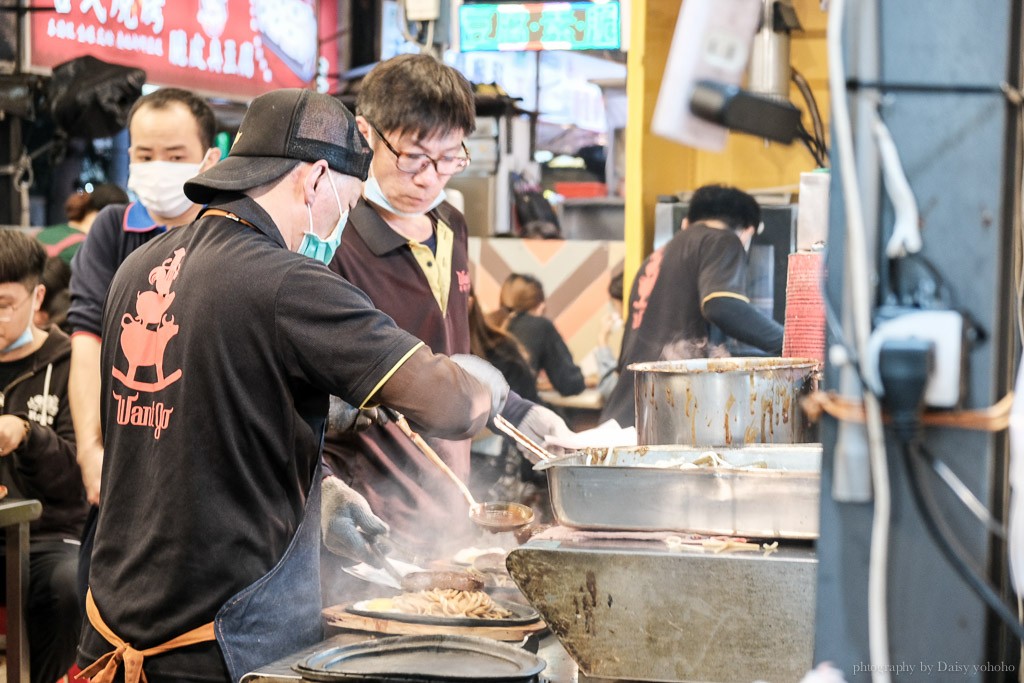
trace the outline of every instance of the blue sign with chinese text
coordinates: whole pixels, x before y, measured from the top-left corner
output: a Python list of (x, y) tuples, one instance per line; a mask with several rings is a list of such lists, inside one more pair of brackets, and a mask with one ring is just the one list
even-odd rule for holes
[(621, 44), (620, 7), (617, 1), (602, 2), (473, 3), (461, 5), (459, 9), (459, 47), (462, 52), (488, 51), (559, 50), (618, 50)]

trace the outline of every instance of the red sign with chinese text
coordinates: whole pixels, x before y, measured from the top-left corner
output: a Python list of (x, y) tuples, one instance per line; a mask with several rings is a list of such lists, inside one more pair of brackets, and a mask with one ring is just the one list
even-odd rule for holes
[[(53, 12), (31, 12), (29, 62), (32, 67), (52, 67), (86, 53), (106, 61), (144, 69), (151, 84), (182, 87), (209, 95), (245, 100), (267, 91), (284, 87), (325, 86), (326, 74), (336, 70), (336, 46), (332, 39), (337, 25), (337, 3), (333, 1), (301, 0), (32, 0), (34, 6), (54, 6)], [(319, 52), (318, 34), (328, 40)]]

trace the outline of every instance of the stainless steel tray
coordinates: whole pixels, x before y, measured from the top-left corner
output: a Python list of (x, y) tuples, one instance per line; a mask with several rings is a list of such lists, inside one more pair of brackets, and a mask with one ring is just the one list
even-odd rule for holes
[[(674, 445), (621, 448), (576, 454), (543, 463), (534, 468), (547, 471), (552, 508), (556, 519), (562, 525), (580, 529), (634, 531), (669, 530), (695, 533), (766, 538), (813, 539), (818, 537), (821, 444), (765, 444), (735, 448), (704, 448)], [(737, 468), (764, 461), (768, 469), (739, 469), (723, 467), (686, 469), (657, 467), (670, 462), (691, 462), (711, 450)]]

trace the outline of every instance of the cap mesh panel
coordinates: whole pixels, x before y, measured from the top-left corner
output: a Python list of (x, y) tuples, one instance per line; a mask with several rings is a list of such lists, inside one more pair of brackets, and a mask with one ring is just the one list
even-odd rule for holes
[(340, 173), (365, 179), (373, 153), (357, 128), (354, 118), (337, 99), (322, 96), (312, 97), (306, 96), (299, 105), (296, 114), (298, 121), (289, 144), (288, 155), (298, 158), (326, 160), (331, 168)]

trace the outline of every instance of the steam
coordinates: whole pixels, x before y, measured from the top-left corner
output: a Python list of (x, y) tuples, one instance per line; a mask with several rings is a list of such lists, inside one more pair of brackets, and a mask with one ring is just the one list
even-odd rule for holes
[(723, 358), (732, 356), (725, 345), (718, 345), (710, 344), (707, 338), (698, 338), (679, 340), (666, 345), (662, 351), (661, 360), (669, 361), (708, 358)]

